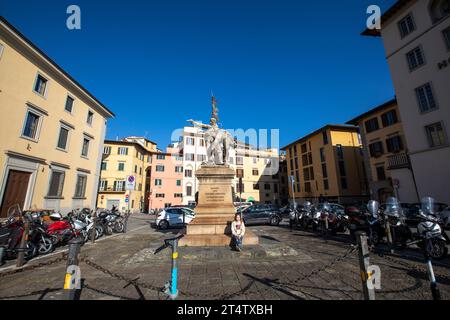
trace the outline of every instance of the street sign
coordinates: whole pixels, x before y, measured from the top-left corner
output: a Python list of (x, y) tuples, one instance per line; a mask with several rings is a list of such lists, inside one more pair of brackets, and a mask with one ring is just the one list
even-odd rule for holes
[(125, 190), (134, 190), (135, 188), (136, 180), (134, 176), (127, 176)]
[(129, 201), (129, 197), (128, 193), (125, 197), (125, 202), (128, 203)]

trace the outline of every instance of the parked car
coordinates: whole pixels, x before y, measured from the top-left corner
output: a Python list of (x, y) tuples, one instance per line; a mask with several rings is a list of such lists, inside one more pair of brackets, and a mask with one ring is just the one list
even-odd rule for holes
[[(329, 203), (329, 204), (331, 208), (332, 212), (341, 215), (345, 215), (345, 207), (341, 205), (333, 203)], [(323, 208), (323, 203), (321, 203), (316, 206), (316, 207), (318, 211), (321, 211)]]
[(268, 224), (276, 226), (282, 221), (282, 216), (280, 208), (278, 206), (266, 204), (257, 204), (259, 205), (254, 205), (247, 208), (242, 211), (244, 223), (247, 224)]
[(178, 227), (183, 227), (191, 222), (195, 218), (195, 214), (193, 210), (186, 207), (177, 208), (173, 207), (170, 208), (166, 208), (159, 213), (158, 214), (156, 219), (156, 223), (157, 227), (161, 230), (165, 230), (169, 228)]

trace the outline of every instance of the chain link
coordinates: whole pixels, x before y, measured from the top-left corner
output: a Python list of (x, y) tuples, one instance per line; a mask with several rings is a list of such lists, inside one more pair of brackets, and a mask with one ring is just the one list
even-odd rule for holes
[(21, 273), (48, 266), (67, 260), (68, 253), (62, 253), (61, 257), (45, 262), (42, 262), (35, 265), (26, 266), (9, 271), (1, 272), (0, 274), (0, 278), (19, 273)]

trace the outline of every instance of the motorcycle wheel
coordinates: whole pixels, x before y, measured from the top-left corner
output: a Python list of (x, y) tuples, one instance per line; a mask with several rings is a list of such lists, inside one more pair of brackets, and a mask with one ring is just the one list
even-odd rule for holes
[(96, 238), (97, 239), (103, 236), (104, 234), (104, 227), (101, 225), (97, 225), (96, 228), (98, 235)]
[(27, 250), (25, 252), (25, 256), (24, 256), (26, 260), (29, 260), (33, 258), (38, 255), (38, 247), (34, 244), (32, 242), (28, 242), (26, 245)]
[(109, 235), (113, 234), (113, 229), (110, 225), (106, 225), (102, 228), (104, 229), (104, 233), (105, 235)]
[(116, 222), (114, 226), (114, 231), (117, 233), (123, 233), (124, 231), (125, 226), (124, 225), (122, 222)]
[(441, 260), (445, 258), (447, 254), (448, 250), (445, 241), (435, 239), (431, 239), (429, 244), (427, 246), (427, 252), (431, 258), (438, 260)]
[(52, 239), (45, 237), (41, 239), (40, 240), (38, 244), (38, 250), (39, 254), (43, 254), (44, 255), (50, 253), (53, 249), (53, 243)]

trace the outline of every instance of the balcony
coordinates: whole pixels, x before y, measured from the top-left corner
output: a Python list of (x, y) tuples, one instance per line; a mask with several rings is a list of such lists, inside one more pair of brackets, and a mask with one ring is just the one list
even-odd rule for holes
[(388, 170), (392, 170), (404, 168), (410, 168), (410, 163), (409, 156), (405, 153), (402, 153), (394, 155), (388, 157)]

